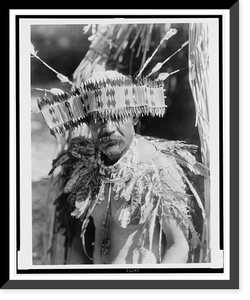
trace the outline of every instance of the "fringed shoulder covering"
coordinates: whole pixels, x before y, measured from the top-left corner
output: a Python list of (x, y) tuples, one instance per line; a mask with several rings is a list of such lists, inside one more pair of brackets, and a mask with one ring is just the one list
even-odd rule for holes
[[(53, 161), (52, 173), (54, 169), (60, 165), (68, 166), (70, 175), (64, 187), (64, 193), (68, 195), (67, 201), (72, 207), (71, 215), (82, 220), (82, 237), (83, 237), (89, 221), (90, 216), (97, 204), (104, 200), (105, 183), (113, 183), (113, 190), (115, 193), (115, 202), (124, 199), (117, 213), (121, 227), (125, 228), (131, 224), (143, 224), (149, 222), (155, 224), (151, 221), (158, 218), (161, 226), (164, 218), (174, 218), (185, 229), (191, 248), (196, 248), (199, 243), (199, 237), (193, 224), (191, 216), (191, 202), (196, 200), (203, 212), (202, 201), (198, 198), (197, 193), (193, 194), (194, 188), (188, 179), (186, 173), (187, 170), (197, 175), (209, 176), (208, 171), (202, 164), (197, 162), (193, 154), (197, 150), (197, 146), (191, 145), (178, 141), (169, 141), (162, 139), (158, 139), (136, 135), (136, 140), (143, 140), (153, 144), (157, 150), (157, 155), (149, 162), (131, 161), (126, 163), (126, 167), (117, 169), (112, 176), (108, 176), (100, 171), (100, 166), (98, 163), (98, 152), (95, 148), (92, 140), (82, 137), (73, 138), (67, 151), (63, 152), (58, 158)], [(187, 194), (187, 186), (192, 193)], [(153, 230), (154, 225), (152, 225), (152, 234)]]

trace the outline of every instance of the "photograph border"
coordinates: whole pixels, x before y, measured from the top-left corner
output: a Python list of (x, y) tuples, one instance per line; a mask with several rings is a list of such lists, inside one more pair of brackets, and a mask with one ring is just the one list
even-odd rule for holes
[[(239, 287), (239, 201), (234, 201), (239, 198), (239, 185), (238, 181), (239, 175), (239, 152), (238, 148), (239, 142), (239, 101), (236, 101), (239, 97), (239, 3), (238, 0), (230, 9), (230, 183), (235, 183), (230, 185), (230, 227), (235, 229), (230, 231), (230, 280), (129, 280), (50, 280), (9, 280), (9, 278), (1, 285), (3, 289), (61, 289), (208, 289), (235, 289)], [(19, 162), (20, 141), (19, 130), (19, 99), (17, 91), (16, 106), (16, 129), (17, 135), (16, 137), (17, 153), (16, 159), (17, 163), (16, 168), (17, 176), (16, 180), (17, 194), (17, 211), (20, 210), (18, 198), (20, 169)], [(19, 90), (19, 68), (17, 63), (16, 68), (16, 90)], [(19, 271), (20, 275), (22, 273), (34, 274), (36, 270)], [(49, 271), (53, 273), (53, 270), (39, 270), (39, 274)], [(17, 227), (20, 221), (19, 215), (17, 212)], [(20, 238), (17, 234), (17, 245), (20, 245)], [(18, 21), (16, 24), (16, 32), (18, 32)], [(18, 62), (18, 52), (16, 58)], [(68, 274), (70, 269), (66, 269)], [(220, 241), (224, 240), (221, 237)], [(75, 273), (79, 270), (74, 270)], [(9, 269), (7, 275), (9, 275)]]

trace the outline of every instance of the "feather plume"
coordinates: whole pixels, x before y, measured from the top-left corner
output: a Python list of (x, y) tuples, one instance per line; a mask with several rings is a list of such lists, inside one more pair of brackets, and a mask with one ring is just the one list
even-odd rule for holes
[(127, 201), (129, 201), (131, 199), (131, 195), (136, 179), (134, 178), (130, 178), (130, 180), (126, 182), (126, 185), (121, 192), (121, 197), (122, 197)]
[(204, 222), (205, 220), (205, 223), (207, 219), (206, 216), (205, 210), (201, 200), (198, 194), (193, 186), (187, 177), (186, 175), (184, 178), (193, 194), (195, 198), (197, 203), (201, 210)]
[(148, 231), (149, 237), (149, 250), (152, 251), (153, 239), (155, 227), (156, 222), (156, 218), (158, 209), (158, 204), (155, 209), (152, 212), (148, 222), (149, 227)]
[(188, 229), (189, 229), (192, 235), (192, 237), (190, 241), (192, 244), (192, 246), (194, 249), (199, 245), (200, 241), (197, 233), (191, 220), (191, 217), (186, 213), (188, 212), (182, 209), (184, 208), (180, 209), (179, 205), (177, 205), (173, 203), (172, 206), (174, 208), (171, 215), (173, 218), (178, 220), (179, 226), (182, 224)]
[(209, 171), (207, 167), (203, 164), (200, 163), (196, 161), (196, 158), (191, 153), (196, 151), (197, 147), (196, 145), (191, 145), (181, 141), (169, 141), (165, 139), (154, 138), (146, 136), (145, 139), (155, 144), (157, 148), (159, 148), (163, 154), (174, 158), (178, 164), (189, 169), (192, 172), (197, 175), (201, 175), (207, 177), (209, 177)]
[(64, 188), (64, 193), (70, 193), (73, 189), (78, 179), (83, 175), (84, 171), (87, 172), (83, 169), (83, 166), (84, 165), (80, 164), (76, 166), (70, 178), (66, 184)]
[(80, 236), (82, 240), (82, 244), (84, 252), (89, 259), (92, 260), (93, 260), (88, 254), (86, 250), (85, 235), (86, 230), (89, 223), (89, 218), (87, 218), (83, 221), (81, 229), (81, 234)]
[(123, 208), (121, 210), (119, 215), (118, 220), (120, 222), (120, 226), (123, 228), (126, 228), (130, 222), (131, 215), (130, 211), (130, 207), (125, 203)]
[(67, 163), (69, 162), (70, 158), (67, 153), (67, 151), (63, 151), (63, 152), (59, 154), (57, 158), (53, 160), (52, 164), (52, 168), (48, 174), (49, 175), (51, 175), (57, 167)]

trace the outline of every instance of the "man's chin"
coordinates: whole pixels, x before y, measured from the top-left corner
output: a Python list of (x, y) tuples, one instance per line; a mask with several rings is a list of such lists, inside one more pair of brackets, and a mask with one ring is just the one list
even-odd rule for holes
[(103, 149), (101, 150), (103, 154), (104, 154), (109, 157), (120, 155), (122, 151), (121, 150), (119, 145), (117, 144), (113, 145), (109, 145)]

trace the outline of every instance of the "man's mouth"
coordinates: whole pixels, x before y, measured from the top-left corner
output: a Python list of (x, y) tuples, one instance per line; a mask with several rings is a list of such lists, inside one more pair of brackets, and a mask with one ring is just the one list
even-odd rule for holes
[(113, 136), (106, 136), (102, 137), (97, 140), (98, 144), (114, 143), (117, 143), (118, 142), (118, 138), (117, 138)]

